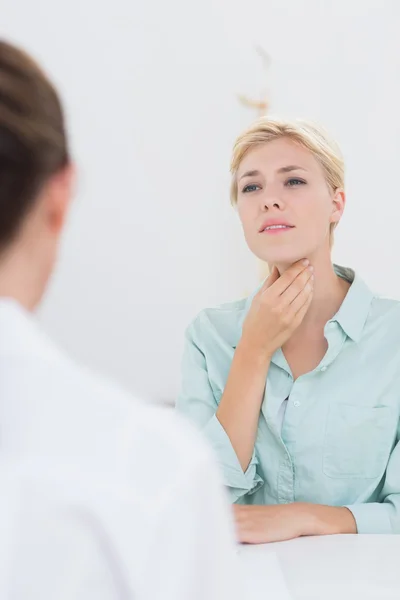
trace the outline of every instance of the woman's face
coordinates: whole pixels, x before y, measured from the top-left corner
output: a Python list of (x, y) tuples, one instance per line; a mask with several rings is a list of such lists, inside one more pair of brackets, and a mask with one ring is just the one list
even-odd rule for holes
[(342, 190), (332, 191), (326, 182), (322, 168), (311, 152), (287, 138), (281, 138), (256, 147), (245, 155), (239, 167), (237, 174), (238, 194), (237, 207), (247, 243), (251, 251), (262, 260), (272, 264), (285, 266), (304, 258), (312, 259), (318, 251), (330, 252), (330, 225), (339, 221), (344, 208), (345, 197)]

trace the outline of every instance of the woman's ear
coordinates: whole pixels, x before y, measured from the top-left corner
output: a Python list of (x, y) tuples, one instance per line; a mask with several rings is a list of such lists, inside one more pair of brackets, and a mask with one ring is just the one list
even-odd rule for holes
[(343, 214), (346, 202), (345, 192), (342, 188), (338, 188), (333, 194), (332, 201), (332, 212), (330, 222), (332, 224), (338, 224)]
[(52, 177), (48, 185), (48, 191), (46, 200), (47, 216), (47, 222), (54, 233), (58, 233), (62, 230), (73, 193), (75, 178), (75, 165), (69, 164)]

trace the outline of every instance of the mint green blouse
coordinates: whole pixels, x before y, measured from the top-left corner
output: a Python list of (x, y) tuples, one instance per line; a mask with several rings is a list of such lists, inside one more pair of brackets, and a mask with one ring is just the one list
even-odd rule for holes
[(400, 450), (399, 439), (400, 379), (400, 305), (398, 301), (377, 297), (353, 271), (335, 265), (336, 273), (352, 283), (339, 311), (324, 327), (329, 349), (317, 368), (294, 381), (288, 364), (281, 349), (275, 352), (269, 369), (252, 460), (247, 470), (243, 471), (228, 437), (215, 415), (226, 382), (234, 352), (241, 335), (241, 327), (254, 295), (244, 300), (202, 311), (187, 329), (182, 371), (182, 388), (176, 406), (202, 429), (214, 448), (233, 503), (266, 505), (282, 503), (305, 502), (348, 507), (356, 518), (358, 533), (400, 533)]

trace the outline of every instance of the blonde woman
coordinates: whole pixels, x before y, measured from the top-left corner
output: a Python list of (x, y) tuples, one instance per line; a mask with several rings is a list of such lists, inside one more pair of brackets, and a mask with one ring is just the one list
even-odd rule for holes
[(338, 147), (321, 128), (308, 122), (262, 118), (239, 137), (233, 149), (231, 197), (241, 220), (247, 245), (256, 256), (269, 264), (271, 275), (250, 298), (201, 312), (187, 330), (181, 394), (176, 405), (203, 429), (215, 449), (235, 510), (238, 534), (241, 542), (258, 543), (288, 539), (300, 536), (340, 533), (400, 533), (400, 448), (398, 444), (400, 393), (400, 305), (395, 301), (378, 298), (353, 270), (331, 264), (332, 232), (341, 219), (345, 205), (343, 161)]

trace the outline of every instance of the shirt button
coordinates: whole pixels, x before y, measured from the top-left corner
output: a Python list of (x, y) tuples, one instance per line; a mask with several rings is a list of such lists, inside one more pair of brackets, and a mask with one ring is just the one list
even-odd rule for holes
[(293, 404), (294, 407), (299, 407), (301, 403), (298, 401), (294, 401)]
[(325, 366), (321, 367), (320, 371), (323, 372), (324, 372), (328, 369), (326, 368), (328, 367)]

